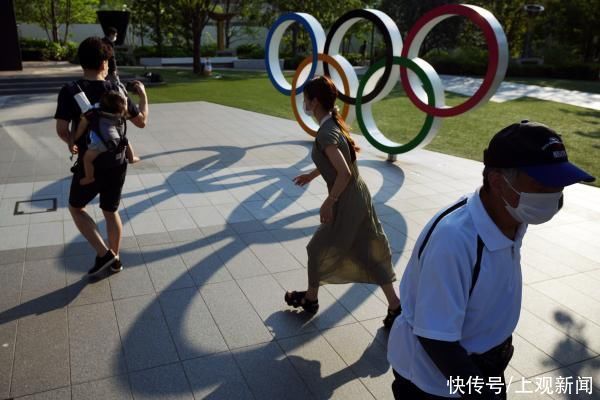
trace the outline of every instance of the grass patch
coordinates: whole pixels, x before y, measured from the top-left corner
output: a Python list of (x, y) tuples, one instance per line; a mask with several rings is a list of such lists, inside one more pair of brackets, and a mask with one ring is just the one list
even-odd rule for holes
[[(600, 178), (600, 112), (564, 104), (529, 98), (523, 98), (503, 103), (488, 103), (476, 110), (459, 116), (445, 119), (437, 136), (427, 147), (431, 150), (466, 158), (481, 161), (483, 151), (493, 134), (511, 123), (525, 119), (546, 123), (562, 134), (571, 160), (595, 176)], [(148, 88), (150, 103), (162, 103), (188, 101), (206, 101), (293, 120), (289, 97), (280, 94), (273, 86), (264, 72), (215, 71), (221, 79), (199, 77), (188, 71), (165, 69), (159, 71), (168, 84)], [(413, 137), (420, 128), (425, 117), (406, 97), (398, 84), (394, 91), (386, 98), (373, 106), (375, 119), (380, 129), (391, 139), (402, 143)], [(446, 92), (446, 104), (453, 105), (461, 103), (467, 98)], [(360, 132), (355, 122), (353, 132)], [(600, 186), (597, 180), (594, 186)]]

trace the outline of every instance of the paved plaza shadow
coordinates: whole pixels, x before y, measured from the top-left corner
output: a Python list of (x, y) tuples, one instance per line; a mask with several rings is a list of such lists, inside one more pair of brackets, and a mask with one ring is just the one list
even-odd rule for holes
[[(590, 398), (585, 392), (577, 393), (577, 381), (581, 378), (592, 377), (592, 381), (589, 385), (596, 385), (592, 390), (595, 393), (599, 384), (593, 380), (600, 372), (600, 357), (589, 349), (589, 342), (583, 333), (586, 328), (586, 323), (577, 321), (576, 319), (582, 319), (573, 314), (560, 311), (554, 311), (554, 321), (560, 325), (562, 331), (567, 335), (560, 341), (556, 344), (549, 359), (543, 365), (554, 371), (556, 376), (560, 376), (571, 379), (572, 385), (564, 388), (570, 387), (559, 398), (572, 400)], [(578, 361), (565, 365), (557, 360), (577, 360)], [(556, 378), (554, 382), (556, 385)]]
[(66, 307), (73, 302), (87, 285), (94, 282), (89, 280), (86, 276), (79, 280), (64, 287), (39, 297), (28, 300), (16, 306), (6, 310), (0, 313), (0, 324), (12, 321), (32, 315), (40, 315), (59, 309)]
[[(211, 174), (233, 166), (251, 151), (269, 146), (296, 145), (308, 150), (310, 142), (297, 140), (246, 147), (224, 146), (211, 146), (173, 151), (160, 154), (175, 154), (188, 151), (206, 151), (215, 153), (166, 175), (166, 182), (177, 173), (187, 172), (196, 178), (194, 183), (202, 188), (202, 193), (210, 193), (255, 184), (262, 184), (261, 188), (239, 203), (229, 215), (235, 215), (247, 201), (262, 202), (265, 212), (261, 221), (267, 231), (276, 230), (288, 240), (307, 238), (307, 226), (293, 226), (297, 222), (318, 214), (318, 208), (301, 212), (285, 213), (281, 219), (277, 216), (295, 204), (297, 197), (290, 197), (285, 194), (285, 189), (290, 187), (292, 177), (312, 164), (308, 155), (292, 165), (279, 168), (254, 168), (250, 170), (219, 174)], [(276, 236), (259, 235), (251, 242), (240, 245), (237, 234), (231, 229), (224, 228), (190, 241), (143, 249), (143, 260), (165, 260), (170, 257), (204, 249), (207, 254), (193, 265), (188, 265), (184, 274), (193, 274), (196, 288), (202, 289), (241, 251), (253, 245), (278, 243)], [(267, 363), (273, 371), (292, 366), (302, 375), (306, 365), (311, 367), (307, 370), (327, 386), (332, 393), (338, 387), (360, 375), (380, 376), (388, 370), (384, 346), (374, 338), (372, 343), (361, 358), (361, 363), (368, 359), (372, 368), (366, 373), (353, 364), (331, 375), (321, 376), (319, 361), (304, 360), (299, 356), (269, 359)], [(375, 160), (359, 161), (361, 171), (369, 168), (379, 173), (384, 169), (382, 188), (373, 194), (381, 210), (387, 215), (393, 215), (396, 224), (407, 226), (402, 215), (384, 203), (400, 190), (405, 175), (398, 166)], [(156, 310), (166, 314), (160, 301), (161, 294), (157, 295), (150, 304), (141, 311), (128, 329), (121, 331), (121, 342), (126, 356), (143, 357), (145, 352), (157, 351), (150, 346), (140, 354), (128, 355), (128, 349), (144, 349), (139, 333), (147, 329), (147, 321), (156, 319)], [(197, 289), (193, 295), (181, 298), (175, 311), (176, 315), (168, 315), (170, 321), (178, 321), (176, 326), (169, 325), (168, 329), (173, 341), (180, 344), (180, 348), (188, 348), (199, 354), (211, 354), (210, 350), (189, 341), (183, 324), (194, 300), (202, 296)], [(153, 204), (158, 204), (175, 195), (172, 190), (165, 190), (165, 185), (158, 185), (128, 192), (125, 198), (147, 193), (152, 201), (128, 204), (127, 211), (131, 218), (141, 214)], [(350, 314), (371, 296), (372, 292), (355, 284), (337, 299), (336, 305), (343, 304)], [(311, 322), (305, 313), (279, 312), (264, 319), (265, 326), (271, 326), (276, 345), (280, 333), (278, 329), (294, 316), (302, 324)], [(208, 378), (192, 385), (194, 390), (211, 390), (214, 395), (228, 392), (235, 383), (216, 377), (214, 381)], [(343, 316), (332, 307), (324, 307), (317, 316), (328, 321), (331, 327), (336, 326)], [(284, 349), (287, 354), (317, 339), (319, 335), (304, 335), (298, 332), (292, 346)], [(260, 348), (250, 347), (249, 349), (233, 350), (235, 355), (256, 359), (265, 358)], [(211, 355), (211, 363), (225, 363), (232, 355), (228, 352)], [(395, 261), (404, 248), (406, 237), (395, 240)], [(174, 279), (169, 286), (162, 288), (160, 293), (165, 293), (180, 288), (180, 279)], [(68, 305), (79, 293), (71, 287), (65, 290), (68, 302), (59, 304)], [(123, 248), (122, 260), (140, 255)], [(132, 390), (150, 395), (153, 389), (137, 386)], [(173, 394), (188, 392), (186, 386), (176, 389), (172, 388)], [(386, 176), (395, 178), (394, 185), (386, 185), (385, 191)], [(128, 385), (128, 376), (121, 376), (124, 385)], [(159, 367), (161, 363), (147, 366), (147, 368)], [(146, 160), (160, 155), (149, 154)], [(129, 373), (137, 370), (129, 365)], [(283, 354), (281, 348), (274, 353)], [(372, 356), (376, 350), (378, 357)], [(235, 222), (227, 220), (228, 225)]]

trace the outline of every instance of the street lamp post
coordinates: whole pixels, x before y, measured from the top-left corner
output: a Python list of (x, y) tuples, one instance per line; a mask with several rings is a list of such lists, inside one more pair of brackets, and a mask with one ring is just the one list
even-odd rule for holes
[(523, 8), (527, 15), (527, 31), (523, 48), (521, 56), (521, 60), (531, 60), (533, 56), (531, 48), (531, 40), (533, 32), (534, 24), (534, 18), (539, 15), (544, 11), (544, 6), (537, 4), (526, 4)]

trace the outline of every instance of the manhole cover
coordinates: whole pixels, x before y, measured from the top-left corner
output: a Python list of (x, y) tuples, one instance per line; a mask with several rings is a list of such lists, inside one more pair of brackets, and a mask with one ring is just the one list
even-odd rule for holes
[(14, 215), (35, 214), (40, 213), (53, 212), (57, 210), (57, 198), (48, 198), (46, 199), (41, 199), (21, 201), (16, 201), (15, 206)]

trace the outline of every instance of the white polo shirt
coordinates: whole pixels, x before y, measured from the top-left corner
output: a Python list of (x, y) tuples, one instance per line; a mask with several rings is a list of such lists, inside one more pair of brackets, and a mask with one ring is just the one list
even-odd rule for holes
[[(447, 380), (435, 365), (422, 347), (416, 336), (449, 342), (458, 341), (470, 353), (482, 353), (500, 344), (512, 334), (519, 319), (522, 295), (522, 280), (520, 262), (520, 248), (527, 225), (521, 224), (514, 241), (507, 238), (490, 218), (481, 202), (479, 191), (468, 196), (466, 204), (443, 217), (434, 229), (419, 259), (418, 254), (425, 237), (433, 223), (443, 210), (428, 223), (418, 239), (400, 284), (402, 313), (396, 320), (390, 332), (388, 346), (388, 359), (395, 371), (424, 391), (437, 396), (458, 397), (450, 394)], [(469, 297), (476, 256), (478, 234), (484, 243), (481, 261), (480, 272), (473, 291)]]

